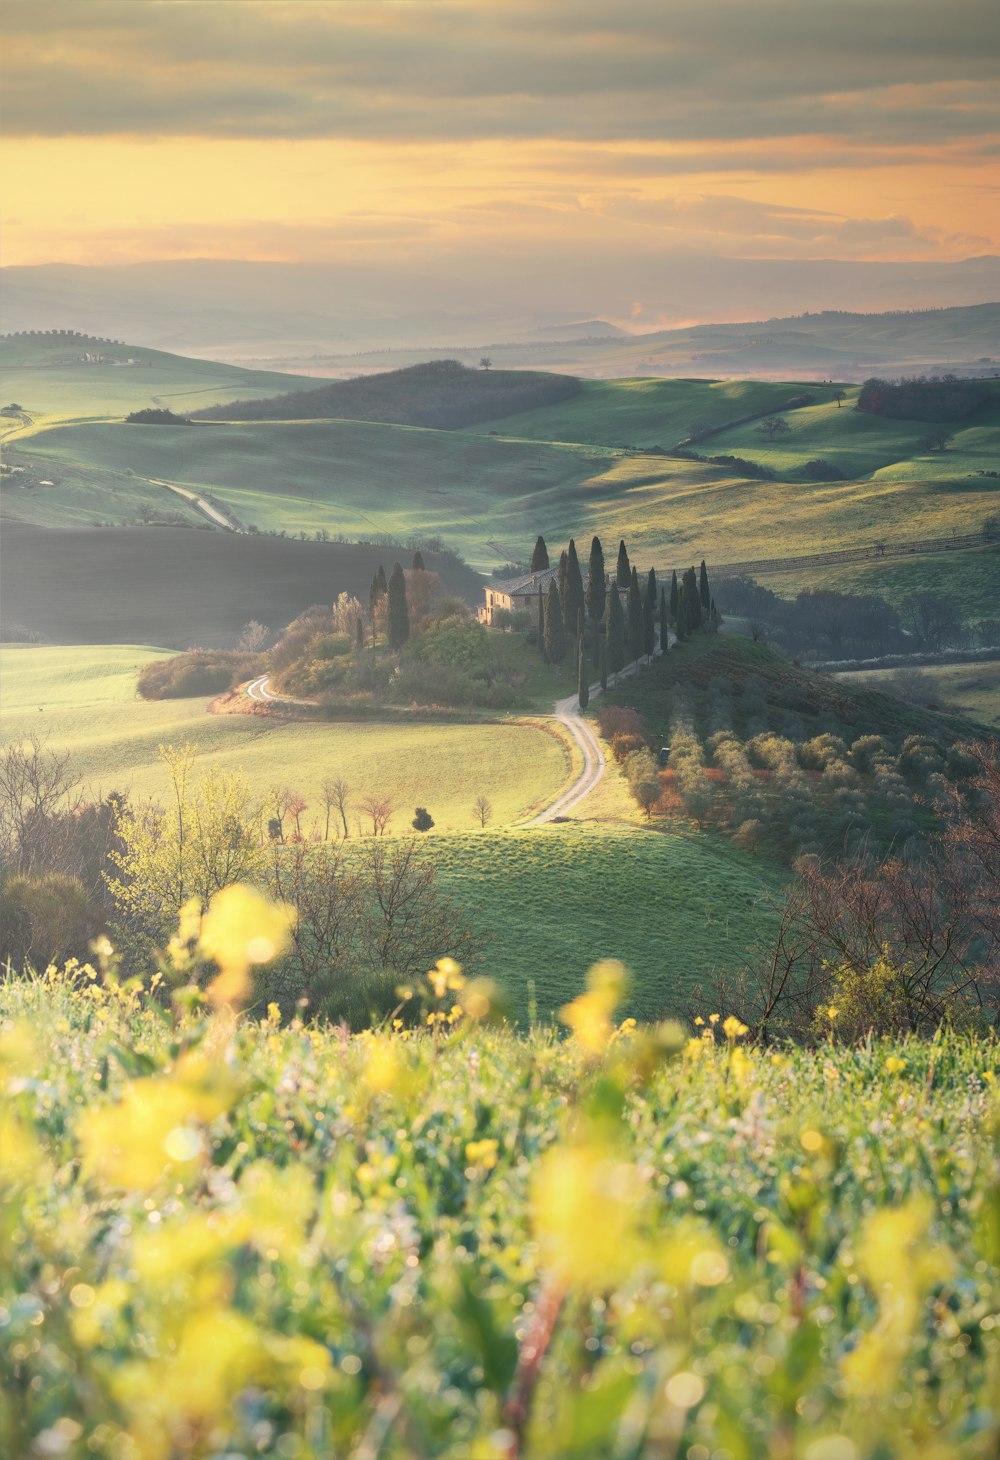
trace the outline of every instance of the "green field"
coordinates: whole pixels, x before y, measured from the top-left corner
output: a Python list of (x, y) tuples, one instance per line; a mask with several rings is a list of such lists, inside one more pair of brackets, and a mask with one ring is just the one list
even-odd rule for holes
[[(930, 683), (947, 706), (956, 708), (964, 715), (985, 726), (1000, 727), (1000, 660), (976, 664), (932, 665), (920, 666), (915, 672)], [(896, 670), (871, 670), (835, 676), (842, 680), (859, 682), (872, 689), (882, 689), (891, 693)]]
[[(540, 1017), (547, 1018), (575, 993), (589, 964), (602, 957), (620, 957), (635, 973), (635, 987), (627, 1011), (645, 1019), (684, 1014), (691, 1008), (695, 989), (718, 969), (741, 965), (757, 940), (773, 928), (777, 916), (768, 898), (779, 895), (785, 876), (763, 858), (753, 858), (720, 836), (622, 826), (578, 824), (507, 831), (495, 836), (443, 837), (433, 848), (441, 885), (467, 913), (474, 926), (493, 939), (484, 959), (485, 970), (499, 979), (512, 1000), (512, 1013), (523, 1020), (533, 991)], [(619, 778), (613, 762), (607, 776)], [(586, 816), (589, 801), (583, 802), (579, 814)]]
[(164, 651), (116, 645), (74, 649), (5, 646), (0, 650), (6, 742), (36, 733), (54, 750), (70, 751), (76, 772), (92, 791), (131, 790), (137, 797), (162, 797), (168, 783), (157, 749), (163, 743), (196, 743), (201, 765), (244, 771), (261, 796), (272, 787), (290, 786), (307, 800), (304, 827), (323, 817), (319, 788), (324, 778), (341, 774), (349, 781), (355, 817), (365, 794), (386, 795), (396, 808), (392, 830), (406, 831), (416, 805), (427, 805), (437, 825), (431, 835), (473, 827), (472, 804), (480, 793), (487, 794), (494, 807), (493, 827), (517, 821), (558, 792), (571, 771), (571, 754), (561, 737), (533, 724), (400, 724), (308, 722), (249, 715), (208, 715), (206, 699), (144, 702), (135, 696), (137, 670)]
[[(588, 1047), (540, 1029), (524, 1037), (462, 1021), (416, 1035), (281, 1027), (260, 1008), (245, 1020), (177, 1014), (96, 978), (55, 972), (46, 980), (10, 979), (0, 987), (3, 1110), (0, 1451), (11, 1460), (55, 1454), (155, 1460), (260, 1454), (284, 1460), (353, 1456), (398, 1460), (764, 1460), (994, 1460), (1000, 1437), (996, 1156), (997, 1042), (955, 1032), (807, 1049), (748, 1048), (738, 1032), (661, 1030), (660, 1040), (602, 1025)], [(438, 1014), (427, 984), (423, 1012)]]
[[(136, 346), (104, 344), (91, 340), (37, 334), (0, 339), (0, 404), (17, 403), (32, 422), (118, 416), (151, 406), (166, 407), (179, 414), (233, 398), (265, 398), (282, 391), (317, 387), (317, 378), (262, 370), (249, 370), (209, 360), (200, 360)], [(23, 423), (0, 417), (0, 435), (25, 435)], [(104, 356), (102, 362), (84, 362), (84, 353)]]

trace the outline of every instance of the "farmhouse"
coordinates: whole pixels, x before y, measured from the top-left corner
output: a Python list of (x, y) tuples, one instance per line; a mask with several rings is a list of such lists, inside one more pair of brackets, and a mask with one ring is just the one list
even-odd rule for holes
[[(484, 602), (477, 611), (479, 621), (488, 626), (494, 626), (496, 614), (503, 611), (511, 614), (526, 613), (530, 615), (532, 624), (537, 620), (540, 596), (543, 610), (550, 584), (558, 579), (558, 565), (517, 579), (489, 583), (484, 588)], [(582, 575), (585, 593), (589, 582), (589, 575), (584, 568)], [(610, 590), (612, 578), (606, 574), (605, 579), (606, 589)], [(627, 598), (627, 590), (619, 589), (623, 601)]]

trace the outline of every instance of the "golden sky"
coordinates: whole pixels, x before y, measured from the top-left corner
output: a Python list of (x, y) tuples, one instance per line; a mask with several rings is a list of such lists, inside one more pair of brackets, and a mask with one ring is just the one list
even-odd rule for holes
[(489, 259), (510, 247), (596, 266), (633, 255), (714, 254), (739, 257), (948, 260), (1000, 251), (1000, 4), (993, 0), (557, 0), (8, 0), (3, 12), (3, 263), (88, 263), (183, 258), (230, 258), (377, 263)]

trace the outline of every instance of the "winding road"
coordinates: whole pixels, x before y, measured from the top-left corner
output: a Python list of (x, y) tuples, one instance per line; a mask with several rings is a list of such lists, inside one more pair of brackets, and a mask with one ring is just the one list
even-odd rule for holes
[(228, 531), (241, 534), (245, 531), (210, 503), (193, 491), (161, 479), (140, 478), (151, 485), (158, 485), (185, 499), (189, 505), (214, 524)]
[[(554, 720), (563, 726), (583, 754), (583, 767), (573, 781), (545, 808), (521, 824), (527, 827), (544, 825), (563, 818), (598, 786), (606, 771), (606, 759), (596, 735), (580, 708), (577, 694), (573, 693), (556, 702), (551, 715), (543, 718)], [(264, 674), (249, 682), (244, 691), (253, 702), (260, 704), (310, 705), (316, 702), (273, 694), (268, 688), (269, 675)], [(641, 665), (634, 663), (620, 673), (619, 679), (638, 672)], [(590, 685), (590, 699), (602, 693), (600, 683)], [(658, 645), (652, 657), (659, 657), (661, 651)]]

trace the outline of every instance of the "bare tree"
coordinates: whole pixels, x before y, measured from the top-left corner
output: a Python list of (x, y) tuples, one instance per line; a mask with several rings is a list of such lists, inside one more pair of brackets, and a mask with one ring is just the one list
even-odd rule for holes
[(342, 776), (324, 779), (322, 786), (322, 792), (326, 816), (324, 840), (329, 838), (329, 826), (332, 809), (336, 809), (341, 819), (344, 839), (350, 836), (347, 815), (347, 807), (350, 785)]
[(840, 408), (843, 401), (846, 397), (846, 391), (841, 388), (838, 388), (833, 391), (833, 397), (837, 403), (838, 409)]
[(241, 652), (252, 653), (258, 653), (262, 651), (270, 635), (269, 629), (263, 624), (256, 620), (252, 620), (244, 625), (238, 644), (238, 648)]
[(393, 812), (392, 802), (386, 797), (373, 793), (365, 797), (360, 804), (362, 813), (371, 821), (373, 837), (382, 837), (390, 824)]
[(492, 818), (493, 810), (491, 802), (484, 793), (480, 793), (475, 800), (473, 807), (473, 815), (483, 829)]
[(52, 838), (62, 839), (64, 828), (60, 828), (60, 814), (79, 808), (82, 803), (75, 776), (70, 768), (70, 755), (51, 751), (39, 737), (34, 735), (23, 742), (7, 746), (0, 755), (0, 860), (13, 873), (30, 873), (37, 869), (52, 869), (55, 865), (55, 846)]
[(485, 355), (480, 358), (480, 364), (481, 368), (488, 371), (492, 365), (492, 360), (490, 356)]

